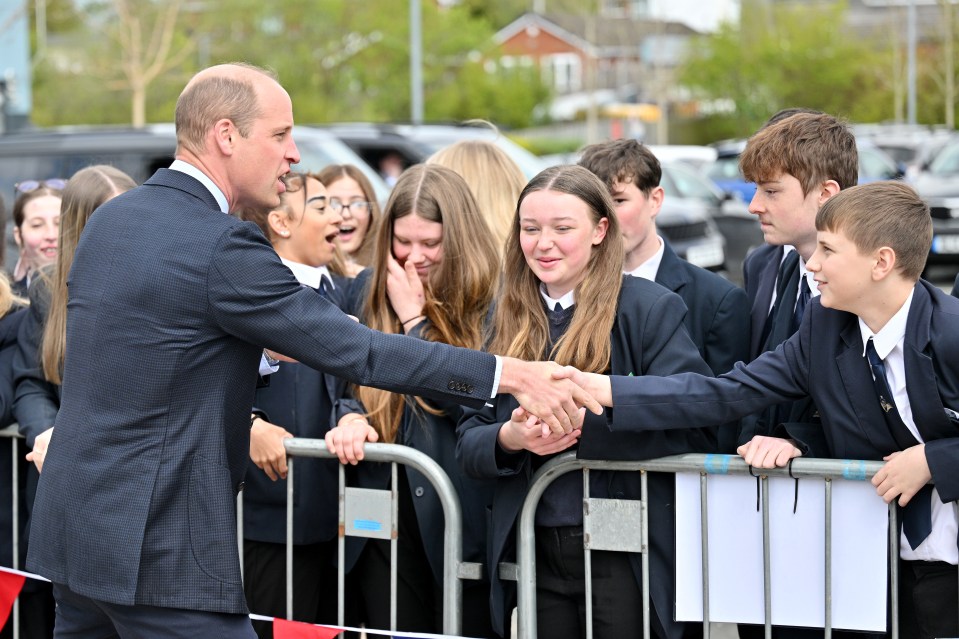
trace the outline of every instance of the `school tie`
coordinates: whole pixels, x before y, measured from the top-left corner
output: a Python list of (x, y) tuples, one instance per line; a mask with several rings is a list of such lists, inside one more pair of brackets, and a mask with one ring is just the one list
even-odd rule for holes
[(794, 330), (798, 330), (799, 326), (801, 325), (805, 310), (810, 299), (811, 293), (807, 277), (800, 272), (800, 279), (799, 294), (796, 303), (793, 320)]
[(332, 284), (329, 280), (325, 275), (321, 275), (319, 286), (317, 290), (320, 294), (322, 296), (328, 299), (330, 298), (330, 292), (332, 289)]
[[(874, 385), (887, 425), (898, 445), (903, 450), (919, 443), (908, 429), (898, 413), (891, 390), (888, 384), (884, 362), (878, 355), (871, 337), (866, 343), (866, 355), (872, 371)], [(902, 510), (903, 531), (912, 549), (916, 549), (929, 535), (932, 529), (931, 514), (931, 505), (932, 485), (927, 484), (919, 490)]]

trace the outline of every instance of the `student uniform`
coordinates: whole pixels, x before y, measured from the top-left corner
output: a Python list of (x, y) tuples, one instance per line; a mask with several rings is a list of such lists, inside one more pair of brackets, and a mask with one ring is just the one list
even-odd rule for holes
[[(610, 411), (609, 427), (613, 433), (657, 431), (687, 422), (703, 425), (734, 419), (774, 403), (810, 395), (820, 409), (822, 424), (794, 424), (784, 434), (797, 440), (807, 455), (876, 460), (904, 448), (886, 421), (886, 412), (878, 399), (859, 320), (854, 314), (826, 308), (814, 299), (798, 332), (775, 351), (762, 354), (758, 359), (715, 379), (696, 375), (680, 375), (669, 378), (611, 378), (614, 410)], [(906, 386), (896, 407), (909, 416), (923, 442), (935, 490), (944, 507), (929, 496), (933, 509), (933, 534), (929, 539), (939, 539), (940, 550), (930, 555), (911, 553), (907, 544), (901, 553), (912, 576), (923, 573), (918, 580), (942, 585), (932, 588), (942, 599), (925, 596), (921, 583), (903, 603), (914, 603), (923, 611), (930, 605), (935, 612), (927, 617), (937, 618), (951, 625), (929, 631), (934, 635), (955, 636), (957, 609), (955, 565), (956, 549), (952, 546), (944, 556), (940, 545), (945, 530), (955, 531), (954, 503), (959, 497), (959, 421), (954, 414), (959, 408), (959, 301), (921, 280), (914, 287), (909, 305), (901, 310), (905, 317), (899, 365), (893, 360), (888, 366), (890, 376), (900, 375), (899, 386)], [(915, 555), (936, 563), (926, 567)]]
[[(442, 600), (445, 515), (439, 497), (431, 482), (415, 469), (400, 464), (398, 469), (399, 487), (398, 599), (397, 629), (413, 632), (440, 632), (442, 628)], [(429, 401), (430, 406), (443, 411), (442, 415), (432, 415), (416, 405), (412, 396), (408, 396), (395, 443), (416, 449), (436, 461), (449, 477), (460, 501), (462, 512), (462, 561), (484, 563), (487, 543), (487, 512), (492, 501), (494, 482), (467, 477), (455, 459), (456, 426), (462, 414), (462, 407), (452, 402)], [(389, 628), (389, 579), (390, 545), (388, 541), (347, 537), (345, 568), (361, 588), (367, 625), (374, 628)], [(489, 581), (463, 581), (462, 632), (464, 636), (492, 636), (488, 607)], [(350, 485), (373, 489), (388, 489), (391, 482), (391, 464), (364, 462), (347, 468)], [(349, 296), (355, 306), (347, 311), (363, 319), (372, 270), (366, 268), (351, 284)], [(364, 409), (357, 399), (346, 397), (337, 404), (337, 417), (353, 412), (364, 414)], [(428, 325), (423, 320), (408, 333), (421, 339)]]
[[(337, 621), (336, 579), (338, 508), (338, 463), (334, 460), (300, 458), (295, 461), (293, 518), (294, 582), (293, 619), (312, 623), (333, 623)], [(244, 585), (248, 606), (257, 614), (286, 617), (287, 480), (272, 481), (265, 472), (251, 464), (247, 470), (243, 489), (244, 551)], [(297, 437), (322, 439), (331, 426), (333, 405), (346, 383), (340, 379), (298, 363), (284, 363), (270, 377), (269, 386), (257, 388), (253, 411), (270, 423), (283, 427)], [(317, 268), (282, 259), (300, 283), (339, 305), (347, 284), (346, 278), (331, 275), (325, 266)], [(273, 637), (269, 622), (254, 622), (254, 627), (261, 639)]]
[[(515, 601), (515, 584), (499, 580), (498, 563), (515, 560), (515, 527), (533, 472), (547, 460), (526, 451), (511, 454), (498, 447), (497, 432), (518, 404), (508, 398), (497, 397), (493, 406), (478, 410), (467, 409), (459, 428), (457, 455), (470, 476), (497, 480), (492, 508), (488, 569), (492, 583), (491, 609), (495, 628), (502, 633), (508, 631), (509, 615)], [(611, 333), (611, 372), (624, 375), (665, 374), (688, 371), (710, 374), (682, 324), (687, 309), (676, 295), (647, 280), (625, 276)], [(538, 606), (550, 606), (550, 614), (538, 614), (540, 636), (580, 636), (585, 633), (558, 598), (542, 592), (545, 580), (550, 581), (549, 590), (582, 589), (582, 480), (577, 472), (559, 478), (544, 496), (537, 513)], [(674, 580), (674, 484), (671, 475), (652, 474), (649, 479), (651, 583), (657, 585), (652, 594), (652, 630), (658, 637), (681, 637), (685, 624), (673, 622)], [(592, 555), (595, 594), (608, 597), (594, 607), (594, 626), (597, 638), (641, 635), (641, 571), (639, 555), (596, 551)], [(578, 457), (589, 459), (640, 459), (687, 452), (711, 452), (717, 447), (714, 429), (694, 429), (623, 435), (611, 433), (600, 419), (588, 412), (578, 447)], [(641, 495), (639, 473), (592, 472), (592, 497), (638, 499)], [(573, 310), (571, 297), (562, 311), (543, 311), (551, 315), (551, 336), (557, 339), (567, 328)], [(565, 562), (565, 568), (549, 569)]]

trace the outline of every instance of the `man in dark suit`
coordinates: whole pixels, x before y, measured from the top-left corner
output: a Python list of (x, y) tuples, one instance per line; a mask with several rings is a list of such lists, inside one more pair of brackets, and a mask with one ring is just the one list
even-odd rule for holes
[(69, 280), (67, 352), (61, 405), (38, 489), (27, 566), (52, 580), (58, 604), (56, 637), (254, 637), (247, 612), (236, 549), (235, 499), (247, 466), (251, 409), (259, 359), (264, 347), (353, 382), (481, 407), (495, 392), (509, 392), (557, 428), (570, 429), (577, 403), (595, 404), (576, 384), (558, 385), (549, 376), (555, 365), (523, 362), (366, 329), (296, 280), (255, 225), (224, 214), (233, 208), (276, 208), (290, 165), (300, 160), (292, 135), (292, 105), (287, 92), (265, 71), (234, 63), (203, 70), (190, 81), (176, 103), (177, 160), (141, 186), (104, 204), (88, 224), (78, 245)]
[[(842, 189), (856, 185), (858, 177), (858, 157), (854, 136), (844, 123), (824, 113), (790, 110), (777, 115), (749, 140), (740, 160), (744, 175), (759, 185), (748, 209), (759, 218), (767, 245), (754, 250), (744, 261), (744, 284), (750, 308), (749, 362), (765, 351), (773, 350), (797, 330), (809, 300), (818, 296), (818, 289), (806, 265), (816, 246), (815, 218), (820, 206)], [(772, 435), (781, 423), (798, 423), (816, 420), (816, 406), (806, 398), (778, 405), (743, 419), (737, 444), (747, 443), (754, 435)]]
[(602, 403), (615, 408), (608, 422), (612, 433), (666, 429), (723, 422), (777, 402), (810, 395), (822, 412), (822, 429), (804, 425), (786, 433), (791, 439), (758, 436), (739, 449), (748, 464), (760, 467), (783, 466), (797, 454), (887, 461), (872, 481), (886, 503), (896, 499), (903, 508), (900, 593), (900, 636), (958, 636), (957, 573), (957, 516), (953, 504), (959, 496), (959, 301), (920, 279), (933, 233), (927, 207), (910, 187), (897, 182), (880, 182), (849, 188), (829, 200), (817, 215), (818, 247), (807, 263), (821, 289), (821, 302), (813, 301), (800, 329), (779, 348), (716, 379), (687, 374), (665, 378), (576, 376)]

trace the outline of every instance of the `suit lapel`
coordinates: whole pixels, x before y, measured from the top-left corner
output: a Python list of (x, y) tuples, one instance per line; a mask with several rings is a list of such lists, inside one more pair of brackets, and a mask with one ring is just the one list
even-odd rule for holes
[(664, 253), (658, 270), (656, 275), (655, 282), (673, 292), (678, 293), (688, 282), (686, 271), (680, 263), (680, 260), (668, 243), (664, 239)]
[(751, 353), (753, 358), (762, 352), (761, 336), (768, 316), (771, 311), (770, 306), (782, 257), (782, 246), (770, 254), (758, 275), (756, 294), (752, 304), (751, 313)]
[(907, 383), (907, 390), (914, 421), (924, 441), (957, 436), (956, 428), (945, 414), (941, 397), (939, 393), (933, 359), (928, 354), (931, 344), (930, 332), (932, 305), (928, 292), (918, 283), (914, 290), (914, 295), (907, 322), (903, 349)]
[(889, 432), (878, 400), (869, 368), (864, 360), (862, 339), (856, 316), (850, 314), (847, 324), (841, 333), (843, 346), (836, 357), (836, 361), (847, 397), (858, 420), (857, 425), (862, 435), (872, 443), (876, 449), (885, 455), (898, 449), (892, 436)]

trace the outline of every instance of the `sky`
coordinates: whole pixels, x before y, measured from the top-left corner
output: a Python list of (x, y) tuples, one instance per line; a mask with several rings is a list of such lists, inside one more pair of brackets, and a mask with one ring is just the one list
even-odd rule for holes
[(739, 0), (649, 0), (651, 17), (658, 19), (672, 20), (682, 22), (699, 31), (715, 31), (722, 20), (738, 20)]

